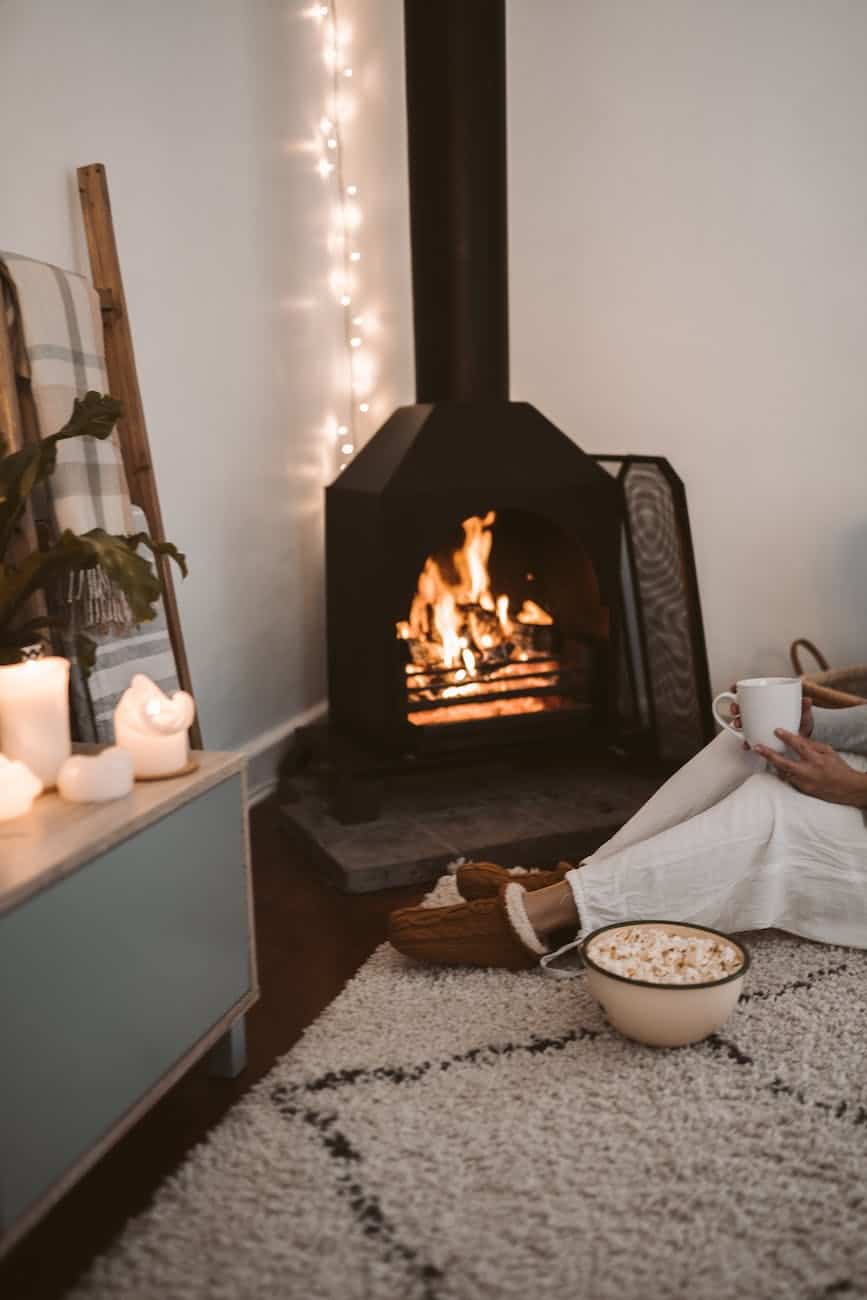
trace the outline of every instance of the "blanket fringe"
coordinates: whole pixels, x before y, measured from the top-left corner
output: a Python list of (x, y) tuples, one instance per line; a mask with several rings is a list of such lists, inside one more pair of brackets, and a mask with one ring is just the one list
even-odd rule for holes
[(129, 630), (133, 625), (132, 613), (124, 593), (108, 576), (101, 567), (70, 572), (67, 593), (67, 602), (73, 609), (74, 625), (83, 632), (117, 633)]

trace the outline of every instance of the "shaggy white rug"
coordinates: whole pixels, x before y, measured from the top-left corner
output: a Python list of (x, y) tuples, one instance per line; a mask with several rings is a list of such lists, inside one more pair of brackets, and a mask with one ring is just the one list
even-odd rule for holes
[[(754, 963), (741, 1004), (720, 1035), (694, 1047), (664, 1052), (630, 1043), (611, 1030), (579, 980), (569, 983), (529, 974), (423, 968), (381, 947), (295, 1048), (190, 1157), (73, 1293), (79, 1300), (501, 1300), (564, 1296), (577, 1300), (756, 1300), (867, 1296), (867, 954), (766, 934), (751, 937)], [(454, 901), (451, 877), (437, 886), (436, 902)]]

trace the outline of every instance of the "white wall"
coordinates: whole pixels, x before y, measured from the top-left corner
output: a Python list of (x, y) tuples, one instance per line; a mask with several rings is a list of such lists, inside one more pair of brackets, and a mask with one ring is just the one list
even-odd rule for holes
[(867, 120), (867, 5), (832, 0), (509, 0), (508, 33), (512, 395), (532, 401), (588, 450), (666, 454), (686, 482), (714, 684), (718, 689), (747, 672), (785, 672), (787, 644), (801, 633), (817, 641), (837, 665), (867, 658), (867, 168), (863, 129)]
[[(276, 745), (301, 714), (322, 704), (325, 690), (322, 543), (323, 486), (333, 467), (322, 429), (344, 373), (339, 312), (328, 287), (327, 228), (334, 195), (316, 173), (309, 145), (322, 112), (326, 82), (318, 25), (303, 15), (307, 4), (236, 0), (75, 0), (0, 0), (0, 246), (86, 272), (87, 260), (75, 186), (75, 166), (96, 161), (106, 163), (139, 371), (167, 532), (188, 554), (191, 574), (178, 593), (206, 744), (213, 749), (246, 746), (261, 756), (253, 780), (266, 781)], [(383, 388), (388, 397), (411, 400), (412, 383), (409, 336), (409, 264), (400, 23), (384, 1), (357, 6), (372, 18), (372, 48), (359, 48), (358, 84), (400, 85), (401, 93), (375, 105), (375, 127), (362, 158), (373, 192), (384, 174), (389, 184), (378, 200), (383, 244), (396, 248), (395, 264), (376, 289), (385, 336)], [(370, 246), (376, 248), (377, 226), (368, 222)]]

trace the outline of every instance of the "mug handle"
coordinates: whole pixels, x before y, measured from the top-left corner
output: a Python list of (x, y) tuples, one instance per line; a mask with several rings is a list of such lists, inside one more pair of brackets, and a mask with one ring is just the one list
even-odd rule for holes
[(737, 697), (735, 693), (728, 691), (724, 691), (715, 697), (712, 704), (712, 710), (714, 717), (719, 724), (731, 732), (741, 741), (745, 739), (742, 729), (737, 728), (728, 720), (721, 717), (717, 710), (717, 705), (724, 700), (730, 700), (737, 704)]

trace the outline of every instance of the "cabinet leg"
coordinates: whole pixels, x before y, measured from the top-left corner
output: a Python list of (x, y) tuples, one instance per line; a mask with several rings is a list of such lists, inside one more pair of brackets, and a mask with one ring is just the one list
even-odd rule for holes
[(245, 1018), (242, 1014), (234, 1023), (226, 1033), (217, 1041), (208, 1054), (208, 1073), (216, 1077), (233, 1078), (240, 1074), (247, 1064), (246, 1045)]

